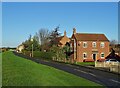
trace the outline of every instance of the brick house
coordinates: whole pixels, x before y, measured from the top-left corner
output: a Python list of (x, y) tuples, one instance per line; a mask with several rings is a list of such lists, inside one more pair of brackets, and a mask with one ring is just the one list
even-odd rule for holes
[(97, 34), (81, 33), (76, 33), (76, 29), (74, 28), (73, 27), (73, 32), (70, 43), (70, 47), (71, 47), (73, 51), (73, 55), (71, 55), (72, 61), (80, 62), (87, 61), (95, 61), (101, 59), (105, 59), (105, 58), (109, 53), (109, 41), (105, 35), (103, 34)]
[(55, 43), (56, 41), (57, 46), (62, 47), (64, 47), (67, 42), (70, 42), (70, 40), (66, 35), (66, 31), (64, 31), (64, 35), (59, 37), (54, 40)]

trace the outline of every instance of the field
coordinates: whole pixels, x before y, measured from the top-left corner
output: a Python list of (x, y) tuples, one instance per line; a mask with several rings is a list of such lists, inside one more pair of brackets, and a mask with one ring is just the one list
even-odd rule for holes
[(7, 51), (9, 52), (4, 52), (2, 55), (2, 85), (5, 86), (102, 86), (98, 84), (82, 78), (76, 76), (60, 70), (56, 69), (52, 67), (47, 66), (39, 64), (23, 58), (16, 56), (11, 52)]

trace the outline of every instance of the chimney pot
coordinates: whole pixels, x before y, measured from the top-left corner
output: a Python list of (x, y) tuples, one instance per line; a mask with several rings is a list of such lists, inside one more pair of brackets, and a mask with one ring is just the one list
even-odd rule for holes
[(77, 29), (73, 28), (73, 34), (76, 34), (76, 30)]
[(64, 36), (66, 36), (66, 31), (64, 31)]

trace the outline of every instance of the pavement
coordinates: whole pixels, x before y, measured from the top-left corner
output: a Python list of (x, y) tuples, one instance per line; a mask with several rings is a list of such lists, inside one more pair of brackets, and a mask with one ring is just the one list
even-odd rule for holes
[(28, 59), (40, 64), (41, 64), (53, 67), (57, 69), (62, 70), (64, 71), (75, 75), (89, 80), (105, 86), (107, 87), (105, 88), (120, 88), (120, 75), (118, 74), (111, 73), (106, 71), (101, 70), (92, 68), (91, 67), (87, 67), (75, 65), (70, 64), (60, 63), (52, 61), (43, 60), (43, 59), (32, 58), (16, 52), (13, 53), (16, 55), (22, 57), (26, 59)]

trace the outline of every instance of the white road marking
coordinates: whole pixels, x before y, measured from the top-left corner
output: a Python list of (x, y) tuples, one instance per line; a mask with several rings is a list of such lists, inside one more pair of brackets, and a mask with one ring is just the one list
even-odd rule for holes
[(120, 81), (115, 80), (111, 79), (110, 80), (112, 81), (120, 84)]
[(96, 75), (91, 73), (88, 73), (91, 75), (96, 77)]
[(78, 69), (74, 69), (74, 70), (87, 74), (91, 75), (95, 77), (97, 76), (95, 74), (86, 72)]
[(88, 74), (87, 72), (77, 69), (73, 69), (76, 70), (80, 72)]

